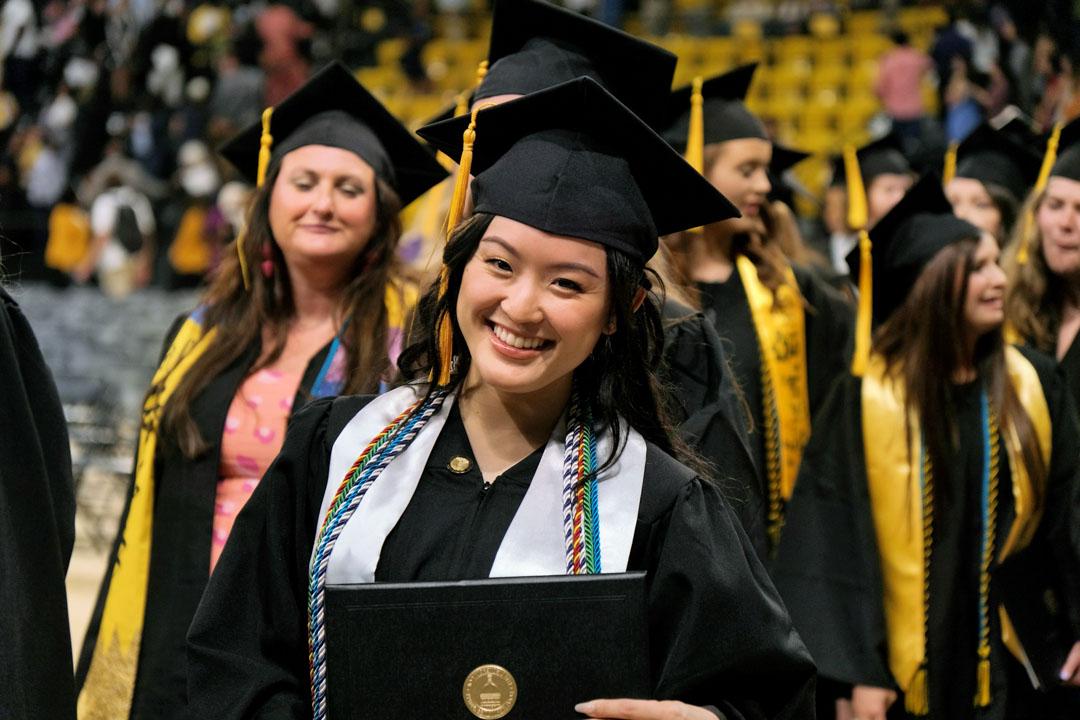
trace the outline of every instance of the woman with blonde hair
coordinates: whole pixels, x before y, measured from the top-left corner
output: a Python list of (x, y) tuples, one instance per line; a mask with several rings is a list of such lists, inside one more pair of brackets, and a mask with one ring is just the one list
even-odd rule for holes
[(1080, 328), (1080, 120), (1075, 120), (1051, 133), (1039, 180), (1026, 203), (1004, 263), (1009, 282), (1005, 300), (1006, 320), (1018, 340), (1055, 358), (1065, 373), (1075, 396), (1080, 401), (1080, 344), (1077, 339)]

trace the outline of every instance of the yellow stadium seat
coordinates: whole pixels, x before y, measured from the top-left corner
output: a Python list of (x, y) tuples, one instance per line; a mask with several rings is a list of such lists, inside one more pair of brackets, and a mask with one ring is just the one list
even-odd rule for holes
[(838, 92), (845, 86), (848, 81), (850, 70), (846, 65), (839, 64), (815, 65), (809, 80), (809, 88), (812, 93), (822, 90), (830, 89)]
[(813, 40), (809, 37), (801, 35), (794, 35), (781, 38), (773, 45), (773, 53), (776, 63), (780, 65), (803, 60), (808, 60), (812, 55), (814, 44)]
[(379, 42), (376, 46), (375, 51), (376, 59), (378, 65), (384, 65), (395, 64), (399, 61), (407, 46), (408, 42), (407, 38), (390, 38)]
[(821, 39), (831, 39), (839, 36), (841, 29), (840, 21), (834, 14), (825, 12), (818, 12), (811, 15), (808, 24), (810, 33), (813, 37)]
[(811, 69), (809, 65), (792, 64), (787, 66), (779, 66), (772, 75), (772, 85), (775, 93), (802, 98), (806, 94), (809, 80), (811, 73)]
[(874, 60), (863, 60), (852, 65), (848, 78), (847, 85), (851, 94), (851, 89), (866, 88), (868, 92), (872, 92), (877, 79), (878, 69), (878, 61)]
[(837, 153), (840, 147), (840, 137), (838, 133), (827, 130), (802, 130), (795, 137), (795, 146), (801, 150), (815, 154)]
[(732, 29), (732, 36), (739, 40), (760, 40), (763, 36), (761, 25), (756, 20), (750, 19), (740, 19), (733, 24)]
[(851, 38), (850, 46), (852, 59), (855, 63), (864, 60), (876, 60), (885, 52), (892, 48), (893, 44), (889, 38), (880, 34), (869, 34)]
[(940, 6), (917, 6), (900, 9), (897, 20), (900, 27), (909, 32), (932, 30), (948, 23), (948, 17), (944, 8)]
[(855, 36), (859, 36), (879, 33), (882, 26), (882, 20), (881, 13), (876, 10), (871, 10), (867, 11), (856, 11), (849, 14), (845, 21), (847, 34)]
[(813, 55), (814, 63), (818, 65), (839, 65), (847, 62), (850, 50), (849, 45), (843, 38), (836, 38), (832, 39), (823, 39), (818, 41), (815, 45)]
[(763, 41), (759, 39), (748, 38), (737, 41), (735, 47), (735, 59), (737, 63), (761, 62), (766, 58), (765, 45)]

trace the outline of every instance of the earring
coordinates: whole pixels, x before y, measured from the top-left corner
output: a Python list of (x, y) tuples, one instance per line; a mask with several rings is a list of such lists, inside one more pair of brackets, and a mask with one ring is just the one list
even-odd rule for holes
[(274, 266), (272, 259), (272, 253), (270, 241), (265, 241), (262, 246), (262, 253), (263, 259), (261, 263), (261, 270), (264, 278), (269, 279), (273, 276)]

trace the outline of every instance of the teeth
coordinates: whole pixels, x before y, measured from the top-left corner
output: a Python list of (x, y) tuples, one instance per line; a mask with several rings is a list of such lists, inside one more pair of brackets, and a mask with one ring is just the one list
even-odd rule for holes
[(494, 325), (494, 333), (500, 340), (508, 345), (521, 349), (535, 349), (539, 347), (544, 343), (544, 339), (528, 339), (514, 334), (499, 325)]

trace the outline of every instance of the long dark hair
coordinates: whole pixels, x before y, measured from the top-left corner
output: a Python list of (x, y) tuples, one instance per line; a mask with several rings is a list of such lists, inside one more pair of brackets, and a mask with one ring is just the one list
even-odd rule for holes
[[(660, 279), (624, 254), (607, 248), (607, 266), (614, 333), (602, 336), (590, 356), (576, 371), (578, 386), (589, 391), (580, 400), (588, 403), (597, 431), (611, 431), (614, 436), (614, 452), (598, 469), (603, 469), (615, 462), (625, 440), (621, 435), (618, 417), (622, 418), (646, 439), (696, 469), (701, 463), (674, 434), (659, 388), (655, 371), (662, 359), (664, 334), (661, 313), (663, 287)], [(441, 366), (437, 331), (439, 319), (446, 314), (453, 319), (465, 266), (473, 256), (493, 217), (487, 214), (476, 214), (461, 224), (449, 239), (444, 250), (443, 261), (448, 271), (448, 291), (440, 298), (437, 284), (421, 297), (416, 314), (413, 343), (402, 352), (399, 363), (403, 376), (413, 381), (438, 376)], [(471, 355), (457, 326), (454, 322), (454, 362), (449, 389), (457, 388), (469, 372)], [(651, 286), (641, 307), (634, 311), (633, 301), (647, 274)]]
[[(924, 442), (936, 478), (934, 503), (948, 503), (950, 482), (948, 476), (950, 449), (958, 445), (958, 429), (955, 424), (953, 376), (968, 363), (964, 339), (972, 333), (964, 317), (964, 305), (970, 276), (975, 268), (976, 239), (968, 239), (952, 245), (938, 252), (922, 271), (903, 304), (877, 331), (872, 347), (886, 360), (887, 372), (902, 381), (908, 411), (919, 418)], [(1020, 441), (1023, 462), (1032, 481), (1036, 510), (1042, 505), (1047, 468), (1039, 447), (1034, 426), (1008, 377), (1003, 332), (999, 329), (983, 334), (975, 343), (974, 367), (985, 384), (989, 402), (996, 412), (1000, 429), (1013, 428)]]
[[(190, 414), (191, 402), (210, 382), (263, 337), (264, 329), (269, 329), (272, 340), (269, 352), (264, 351), (251, 373), (275, 362), (284, 350), (289, 322), (295, 311), (293, 294), (283, 254), (273, 237), (269, 222), (270, 197), (280, 170), (280, 161), (271, 167), (265, 184), (256, 191), (248, 211), (243, 249), (252, 287), (244, 288), (238, 255), (230, 245), (201, 301), (206, 310), (204, 329), (218, 329), (213, 343), (186, 373), (163, 410), (162, 429), (176, 437), (183, 455), (194, 458), (206, 449), (206, 443)], [(406, 284), (395, 253), (401, 230), (400, 201), (391, 186), (376, 178), (376, 228), (366, 247), (357, 259), (350, 280), (342, 294), (342, 322), (348, 321), (348, 329), (341, 340), (347, 352), (345, 394), (373, 393), (393, 369), (387, 356), (387, 314), (384, 297), (388, 283), (404, 293)], [(263, 246), (269, 242), (273, 272), (268, 279), (259, 271)]]

